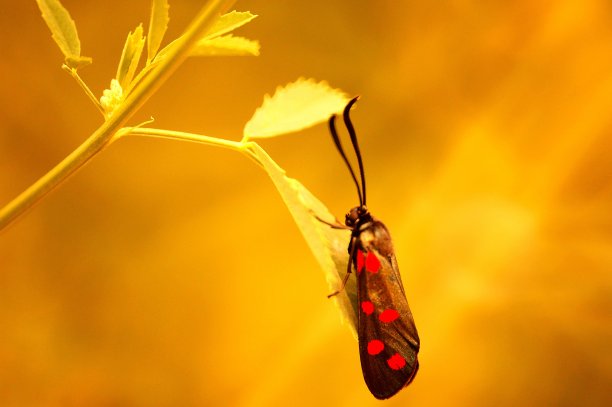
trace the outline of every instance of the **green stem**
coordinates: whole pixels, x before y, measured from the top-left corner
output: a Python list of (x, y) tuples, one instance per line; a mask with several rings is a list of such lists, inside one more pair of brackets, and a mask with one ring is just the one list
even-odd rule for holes
[(214, 22), (219, 14), (226, 11), (236, 0), (210, 0), (202, 9), (179, 40), (177, 46), (173, 47), (165, 59), (142, 80), (126, 98), (123, 104), (81, 145), (51, 170), (0, 210), (0, 231), (30, 208), (49, 192), (56, 187), (113, 141), (113, 136), (142, 105), (186, 58), (191, 47), (206, 31)]

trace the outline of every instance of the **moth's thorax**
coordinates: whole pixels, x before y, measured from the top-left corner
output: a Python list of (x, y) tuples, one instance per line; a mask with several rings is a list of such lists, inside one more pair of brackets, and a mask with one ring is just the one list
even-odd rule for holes
[(375, 250), (384, 256), (393, 254), (393, 247), (391, 237), (387, 228), (382, 222), (370, 216), (369, 220), (358, 224), (353, 231), (353, 235), (358, 238), (360, 247), (367, 251)]

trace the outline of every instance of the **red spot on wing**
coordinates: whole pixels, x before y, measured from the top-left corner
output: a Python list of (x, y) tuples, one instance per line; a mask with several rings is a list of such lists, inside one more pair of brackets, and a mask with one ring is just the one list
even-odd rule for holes
[(365, 262), (365, 256), (362, 250), (358, 249), (357, 252), (357, 258), (356, 262), (357, 266), (357, 271), (359, 274), (362, 270), (364, 266)]
[(361, 303), (361, 307), (363, 311), (366, 315), (370, 315), (372, 314), (374, 310), (374, 306), (372, 302), (368, 301), (364, 301)]
[(399, 317), (399, 313), (395, 310), (391, 309), (388, 309), (384, 311), (379, 315), (379, 320), (385, 323), (389, 323), (395, 320)]
[(387, 363), (391, 369), (395, 370), (399, 370), (403, 368), (406, 364), (406, 360), (398, 353), (396, 353), (390, 357), (387, 361)]
[(365, 267), (367, 271), (373, 273), (377, 273), (379, 270), (381, 266), (380, 262), (377, 257), (373, 252), (368, 252), (365, 261)]
[(384, 344), (382, 341), (374, 339), (375, 340), (372, 340), (368, 343), (367, 348), (368, 354), (372, 355), (376, 355), (378, 354), (384, 350)]

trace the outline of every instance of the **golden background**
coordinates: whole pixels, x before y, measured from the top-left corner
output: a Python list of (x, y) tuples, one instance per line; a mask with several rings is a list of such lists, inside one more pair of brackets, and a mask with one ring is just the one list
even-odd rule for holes
[[(262, 56), (188, 60), (130, 122), (134, 125), (154, 115), (156, 127), (240, 140), (242, 127), (266, 93), (301, 76), (316, 78), (363, 97), (353, 114), (365, 161), (370, 209), (391, 229), (406, 290), (421, 338), (421, 368), (413, 384), (385, 403), (390, 406), (598, 406), (611, 404), (612, 358), (612, 5), (607, 1), (378, 1), (238, 1), (235, 7), (261, 15), (236, 33), (262, 41)], [(177, 141), (131, 138), (112, 145), (0, 236), (0, 406), (379, 406), (362, 381), (356, 341), (339, 319), (323, 274), (266, 174), (236, 152)], [(3, 43), (0, 67), (0, 205), (8, 202), (82, 142), (103, 120), (71, 78), (59, 68), (63, 59), (33, 1), (1, 1), (0, 28)], [(306, 131), (260, 143), (278, 163), (341, 216), (357, 202), (356, 192), (323, 124)], [(84, 53), (95, 61), (80, 73), (98, 96), (110, 84), (127, 32), (148, 19), (149, 1), (63, 1), (77, 23)], [(179, 34), (203, 2), (171, 0), (169, 39)]]

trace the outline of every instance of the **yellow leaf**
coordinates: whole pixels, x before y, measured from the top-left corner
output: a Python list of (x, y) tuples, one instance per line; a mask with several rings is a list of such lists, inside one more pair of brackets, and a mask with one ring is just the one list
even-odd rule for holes
[(294, 82), (289, 84), (282, 88), (278, 88), (273, 96), (266, 95), (261, 107), (257, 109), (253, 116), (245, 126), (244, 131), (244, 139), (272, 137), (304, 129), (327, 120), (331, 115), (342, 111), (348, 101), (347, 95), (340, 90), (332, 88), (325, 82), (317, 82), (312, 79), (305, 79), (301, 78)]
[(232, 11), (232, 12), (222, 15), (213, 25), (208, 31), (204, 37), (205, 38), (210, 38), (217, 37), (232, 31), (241, 26), (246, 24), (258, 16), (253, 14), (249, 12), (244, 12)]
[(148, 54), (147, 60), (150, 61), (154, 58), (160, 46), (168, 26), (169, 18), (169, 5), (167, 0), (153, 0), (152, 5), (151, 14), (147, 39), (147, 48)]
[(116, 78), (123, 89), (128, 89), (129, 86), (133, 78), (143, 50), (145, 39), (143, 36), (143, 29), (141, 24), (134, 31), (129, 33), (127, 37), (117, 71)]
[(65, 62), (67, 66), (71, 68), (76, 69), (86, 66), (92, 63), (92, 58), (88, 57), (80, 56), (71, 56), (65, 58)]
[(190, 56), (236, 56), (249, 55), (258, 56), (260, 45), (258, 41), (250, 40), (242, 37), (238, 37), (230, 35), (228, 35), (207, 39), (207, 38), (200, 40), (190, 52)]
[[(202, 45), (199, 49), (197, 44), (191, 54), (192, 56), (215, 55), (258, 55), (259, 51), (259, 42), (238, 37), (225, 36), (228, 38), (233, 38), (233, 40), (226, 39), (216, 43), (208, 43), (205, 41), (215, 39), (247, 23), (257, 17), (249, 12), (241, 12), (233, 11), (219, 17), (211, 28), (200, 40), (198, 44)], [(160, 50), (153, 62), (158, 62), (166, 56), (179, 41), (181, 37), (179, 37)], [(230, 53), (232, 45), (235, 52)], [(210, 44), (210, 47), (205, 47), (206, 44)]]
[[(252, 142), (247, 145), (269, 175), (289, 210), (308, 245), (325, 274), (330, 287), (330, 293), (337, 290), (341, 286), (341, 281), (347, 270), (348, 254), (347, 249), (350, 238), (350, 232), (346, 230), (334, 229), (318, 220), (315, 216), (333, 223), (334, 217), (321, 201), (320, 201), (298, 181), (286, 176), (284, 170), (277, 165), (260, 146)], [(351, 278), (342, 292), (334, 297), (344, 319), (355, 335), (356, 327), (357, 303), (356, 279)]]
[(52, 37), (59, 47), (65, 58), (65, 63), (71, 68), (76, 68), (87, 64), (91, 59), (80, 55), (81, 49), (76, 26), (68, 11), (62, 5), (59, 0), (36, 0), (43, 17), (52, 34)]

